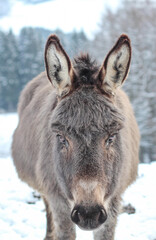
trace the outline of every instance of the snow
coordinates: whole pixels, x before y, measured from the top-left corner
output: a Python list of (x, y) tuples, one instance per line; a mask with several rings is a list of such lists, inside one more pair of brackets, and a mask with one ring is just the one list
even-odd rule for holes
[[(35, 197), (33, 193), (34, 191), (18, 179), (15, 169), (13, 165), (9, 150), (10, 149), (11, 137), (14, 130), (17, 124), (18, 119), (17, 114), (0, 114), (0, 160), (1, 164), (0, 173), (0, 187), (1, 191), (0, 204), (0, 240), (8, 240), (12, 239), (21, 240), (21, 239), (28, 240), (32, 239), (33, 240), (43, 239), (45, 234), (46, 225), (45, 212), (43, 202)], [(124, 196), (124, 203), (130, 203), (136, 208), (136, 213), (129, 215), (126, 213), (121, 214), (118, 219), (118, 223), (116, 231), (116, 236), (115, 240), (156, 240), (156, 193), (155, 189), (156, 183), (156, 162), (149, 164), (140, 164), (139, 169), (139, 175), (137, 180), (126, 192)], [(76, 240), (85, 240), (87, 239), (92, 240), (92, 232), (86, 232), (77, 228), (77, 236)]]
[(17, 124), (18, 118), (17, 114), (0, 114), (0, 157), (5, 157), (10, 155), (10, 148), (12, 137), (13, 132)]

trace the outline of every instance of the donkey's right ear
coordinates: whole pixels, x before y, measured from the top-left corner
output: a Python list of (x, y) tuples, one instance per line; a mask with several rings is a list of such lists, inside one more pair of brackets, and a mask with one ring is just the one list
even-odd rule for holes
[(59, 40), (57, 36), (55, 35), (51, 35), (48, 39), (46, 44), (45, 51), (45, 63), (46, 67), (47, 75), (50, 81), (57, 90), (59, 95), (62, 96), (68, 93), (70, 89), (71, 84), (72, 72), (72, 65), (70, 60), (68, 56), (65, 51), (61, 45)]

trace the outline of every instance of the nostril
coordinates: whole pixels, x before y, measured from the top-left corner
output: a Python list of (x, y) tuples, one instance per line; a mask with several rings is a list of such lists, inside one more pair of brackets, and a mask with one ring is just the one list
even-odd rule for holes
[(107, 218), (107, 214), (105, 210), (102, 208), (100, 211), (100, 212), (98, 220), (100, 224), (104, 223), (105, 222)]
[(79, 214), (77, 209), (73, 209), (72, 213), (71, 214), (71, 218), (73, 222), (77, 224), (80, 220), (79, 218)]

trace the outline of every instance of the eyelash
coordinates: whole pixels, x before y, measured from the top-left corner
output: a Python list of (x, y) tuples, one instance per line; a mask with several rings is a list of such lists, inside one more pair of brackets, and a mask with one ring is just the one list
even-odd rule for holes
[(106, 146), (109, 147), (113, 142), (116, 136), (116, 134), (109, 136), (106, 141)]
[(59, 140), (59, 141), (63, 146), (68, 147), (69, 144), (67, 139), (63, 136), (59, 134), (56, 135)]

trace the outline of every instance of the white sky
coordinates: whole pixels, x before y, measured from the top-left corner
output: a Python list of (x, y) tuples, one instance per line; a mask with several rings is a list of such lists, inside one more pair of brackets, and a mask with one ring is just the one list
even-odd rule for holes
[(83, 29), (90, 38), (97, 29), (100, 22), (101, 16), (107, 5), (114, 9), (117, 7), (119, 0), (60, 0), (56, 0), (48, 2), (35, 5), (26, 5), (16, 0), (12, 0), (13, 4), (12, 10), (9, 16), (4, 18), (0, 19), (0, 28), (4, 30), (8, 30), (8, 29), (12, 28), (15, 33), (18, 33), (20, 29), (24, 26), (36, 26), (54, 30), (57, 28), (59, 28), (66, 32), (72, 31), (73, 29), (78, 30)]

